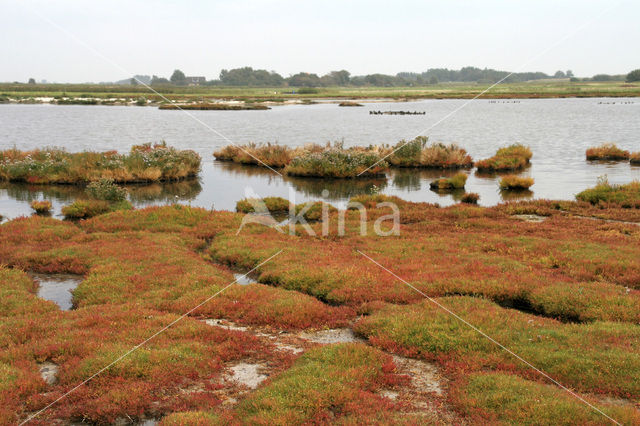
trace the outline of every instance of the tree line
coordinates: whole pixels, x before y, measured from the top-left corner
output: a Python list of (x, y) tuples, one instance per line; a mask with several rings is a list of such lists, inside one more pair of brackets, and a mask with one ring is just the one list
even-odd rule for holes
[[(285, 78), (276, 72), (248, 67), (221, 70), (218, 79), (208, 80), (202, 84), (226, 86), (282, 87), (286, 86), (297, 87), (358, 86), (404, 87), (409, 86), (419, 86), (449, 82), (462, 82), (492, 84), (497, 82), (512, 83), (552, 78), (561, 79), (568, 78), (573, 81), (639, 81), (634, 79), (639, 71), (635, 70), (627, 75), (615, 75), (599, 74), (589, 78), (576, 78), (571, 70), (564, 71), (560, 70), (551, 75), (541, 72), (523, 72), (513, 73), (486, 68), (464, 67), (459, 70), (443, 68), (433, 68), (420, 73), (410, 72), (402, 72), (392, 75), (378, 73), (358, 76), (352, 76), (348, 70), (333, 71), (321, 76), (314, 73), (301, 72)], [(130, 84), (141, 83), (155, 85), (189, 85), (186, 75), (178, 68), (168, 79), (163, 77), (138, 75), (130, 80)]]

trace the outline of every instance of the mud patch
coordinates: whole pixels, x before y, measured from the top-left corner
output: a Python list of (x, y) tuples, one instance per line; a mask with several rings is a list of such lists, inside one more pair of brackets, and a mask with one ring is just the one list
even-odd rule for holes
[(54, 385), (57, 381), (58, 367), (59, 366), (51, 362), (44, 362), (39, 365), (40, 374), (42, 378), (48, 385)]
[(545, 221), (549, 218), (547, 217), (534, 214), (520, 214), (516, 215), (511, 216), (513, 217), (526, 222), (535, 223), (540, 223)]
[(365, 340), (358, 337), (355, 334), (350, 328), (342, 328), (340, 329), (331, 329), (312, 332), (301, 332), (298, 336), (303, 339), (316, 343), (323, 344), (350, 343), (351, 342), (365, 342)]
[(61, 310), (69, 310), (73, 308), (72, 299), (72, 291), (79, 285), (82, 280), (82, 276), (59, 274), (30, 274), (33, 279), (39, 284), (38, 292), (38, 296), (46, 300), (53, 301), (59, 306)]
[(267, 375), (261, 373), (266, 368), (263, 364), (240, 363), (230, 367), (231, 373), (229, 380), (252, 389), (257, 388), (259, 384), (267, 378)]

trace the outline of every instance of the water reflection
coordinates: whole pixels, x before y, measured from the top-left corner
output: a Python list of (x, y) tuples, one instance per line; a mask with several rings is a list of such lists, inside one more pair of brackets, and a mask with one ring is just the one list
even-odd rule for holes
[(197, 179), (184, 180), (185, 181), (174, 182), (145, 184), (131, 185), (123, 186), (128, 190), (130, 199), (134, 204), (154, 202), (168, 203), (178, 201), (184, 201), (195, 200), (202, 190), (201, 182)]
[(6, 191), (7, 196), (17, 201), (28, 202), (45, 199), (50, 200), (55, 200), (61, 202), (71, 202), (84, 193), (84, 187), (72, 185), (36, 185), (24, 183), (14, 183), (0, 182), (0, 190)]
[(530, 190), (502, 190), (501, 188), (500, 193), (501, 199), (504, 201), (513, 201), (524, 200), (532, 198), (534, 194), (534, 192)]
[(306, 196), (311, 197), (321, 197), (330, 201), (334, 201), (347, 200), (358, 195), (375, 193), (387, 187), (387, 178), (359, 179), (329, 179), (307, 178), (300, 178), (286, 177), (285, 181), (291, 184), (294, 189)]
[(416, 191), (421, 190), (423, 184), (444, 177), (450, 177), (460, 172), (459, 170), (439, 169), (400, 168), (402, 169), (393, 169), (389, 172), (394, 186), (395, 188), (408, 191)]

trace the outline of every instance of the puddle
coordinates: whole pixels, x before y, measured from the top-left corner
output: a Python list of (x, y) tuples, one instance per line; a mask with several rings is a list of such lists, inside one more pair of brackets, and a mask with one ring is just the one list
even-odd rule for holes
[(251, 389), (255, 389), (263, 381), (268, 377), (258, 371), (264, 368), (264, 366), (260, 364), (240, 363), (231, 367), (232, 375), (230, 379), (235, 382), (246, 386)]
[(63, 310), (70, 310), (72, 307), (72, 295), (71, 291), (77, 287), (82, 280), (82, 276), (59, 274), (31, 274), (32, 278), (39, 284), (38, 296), (46, 300), (53, 301)]
[(246, 285), (259, 283), (254, 279), (252, 278), (247, 275), (238, 273), (234, 273), (234, 278), (236, 279), (236, 283), (240, 285)]
[(365, 342), (364, 340), (356, 336), (352, 330), (348, 328), (342, 328), (340, 329), (332, 329), (313, 332), (303, 332), (298, 335), (301, 338), (315, 343), (326, 344), (357, 342)]
[(57, 379), (58, 367), (56, 364), (47, 361), (39, 364), (41, 377), (48, 385), (52, 385), (56, 383)]
[(532, 214), (520, 214), (516, 215), (513, 215), (513, 217), (526, 222), (536, 223), (540, 223), (543, 222), (548, 219), (548, 218), (549, 217)]

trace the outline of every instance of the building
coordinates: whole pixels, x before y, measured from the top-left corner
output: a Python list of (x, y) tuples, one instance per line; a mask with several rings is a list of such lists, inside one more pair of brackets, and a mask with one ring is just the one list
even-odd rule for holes
[(187, 83), (187, 85), (191, 86), (196, 85), (200, 85), (206, 83), (206, 78), (203, 76), (186, 76), (185, 79)]

